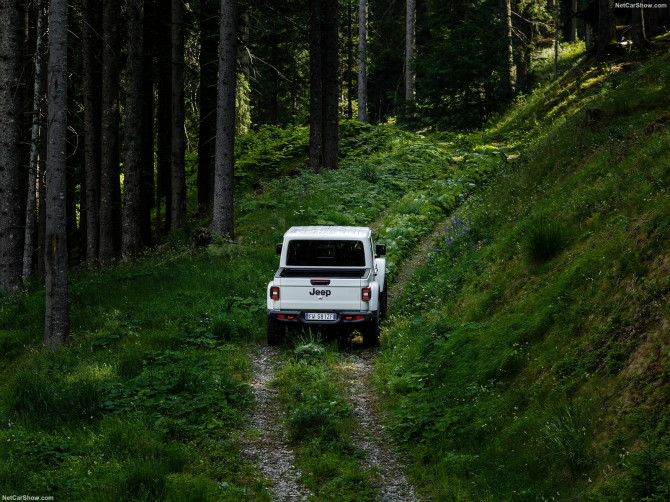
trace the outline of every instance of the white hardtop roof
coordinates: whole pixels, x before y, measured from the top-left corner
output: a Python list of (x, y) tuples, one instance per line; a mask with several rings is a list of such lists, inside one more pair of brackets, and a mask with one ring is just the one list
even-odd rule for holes
[(371, 229), (367, 227), (343, 226), (293, 226), (283, 235), (286, 238), (317, 239), (362, 239), (369, 238), (371, 234)]

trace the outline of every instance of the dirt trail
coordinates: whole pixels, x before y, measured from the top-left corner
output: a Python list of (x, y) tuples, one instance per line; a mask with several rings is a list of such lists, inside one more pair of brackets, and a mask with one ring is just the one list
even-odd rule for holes
[(279, 364), (279, 352), (277, 348), (262, 346), (259, 353), (251, 356), (254, 375), (250, 385), (255, 397), (256, 404), (248, 426), (240, 440), (244, 457), (258, 466), (261, 472), (270, 484), (269, 489), (273, 501), (299, 501), (308, 500), (309, 492), (299, 481), (301, 473), (295, 466), (295, 460), (293, 451), (288, 444), (286, 433), (281, 420), (282, 415), (279, 404), (276, 390), (269, 386)]
[(379, 490), (383, 501), (391, 501), (414, 502), (419, 500), (404, 474), (405, 466), (398, 454), (389, 447), (391, 443), (390, 435), (383, 424), (382, 418), (377, 411), (378, 397), (372, 389), (372, 372), (374, 367), (373, 362), (377, 352), (372, 349), (358, 351), (353, 353), (351, 362), (343, 367), (347, 371), (350, 385), (351, 401), (355, 419), (359, 426), (353, 437), (354, 444), (364, 452), (367, 460), (371, 466), (375, 467), (379, 475), (380, 483)]

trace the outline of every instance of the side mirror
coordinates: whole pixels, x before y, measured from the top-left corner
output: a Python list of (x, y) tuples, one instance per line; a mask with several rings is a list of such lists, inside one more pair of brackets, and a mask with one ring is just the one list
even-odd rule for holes
[(281, 253), (283, 244), (281, 243), (277, 243), (276, 246), (276, 254), (280, 255)]
[(382, 244), (377, 244), (375, 247), (376, 255), (379, 256), (384, 256), (386, 253), (386, 245)]

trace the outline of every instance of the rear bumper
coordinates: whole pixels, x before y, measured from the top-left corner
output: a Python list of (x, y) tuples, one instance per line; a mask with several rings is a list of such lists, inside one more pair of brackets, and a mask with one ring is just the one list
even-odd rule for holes
[(368, 311), (357, 311), (335, 312), (337, 318), (333, 321), (315, 320), (305, 320), (305, 311), (272, 310), (268, 310), (268, 317), (284, 323), (291, 324), (320, 325), (359, 324), (372, 321), (372, 312)]

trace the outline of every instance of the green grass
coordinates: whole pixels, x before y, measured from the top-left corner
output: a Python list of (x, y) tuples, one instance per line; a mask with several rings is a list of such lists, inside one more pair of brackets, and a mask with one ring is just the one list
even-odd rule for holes
[(343, 358), (336, 346), (326, 345), (313, 335), (308, 334), (297, 338), (283, 349), (285, 362), (273, 383), (280, 389), (280, 398), (286, 411), (286, 426), (295, 451), (297, 465), (302, 472), (302, 481), (311, 492), (314, 500), (376, 500), (376, 491), (373, 486), (374, 473), (365, 463), (363, 453), (352, 444), (351, 433), (357, 425), (353, 417), (338, 366), (342, 364)]
[[(435, 250), (408, 280), (393, 306), (383, 334), (381, 359), (376, 372), (380, 391), (388, 395), (389, 426), (414, 460), (411, 474), (429, 500), (666, 500), (670, 485), (667, 397), (669, 393), (667, 325), (670, 287), (668, 260), (670, 237), (670, 166), (666, 112), (670, 103), (666, 90), (670, 81), (667, 51), (624, 72), (615, 69), (629, 62), (615, 61), (600, 67), (572, 66), (560, 79), (537, 90), (525, 103), (505, 116), (489, 131), (520, 154), (498, 173), (495, 181), (475, 193), (458, 212), (472, 214), (472, 225), (448, 247), (442, 235), (428, 246)], [(585, 125), (586, 108), (602, 110), (599, 121)]]
[[(121, 264), (98, 273), (84, 268), (72, 272), (70, 280), (71, 333), (67, 347), (50, 354), (42, 351), (44, 291), (33, 286), (0, 301), (0, 493), (52, 494), (60, 500), (266, 500), (270, 498), (258, 469), (241, 458), (239, 446), (231, 439), (248, 417), (253, 397), (247, 385), (250, 375), (249, 352), (256, 343), (264, 343), (265, 285), (278, 266), (274, 246), (289, 226), (303, 224), (375, 224), (396, 265), (408, 259), (420, 237), (430, 232), (443, 213), (434, 201), (452, 205), (465, 198), (503, 163), (493, 148), (462, 141), (458, 144), (421, 137), (393, 129), (343, 122), (341, 170), (316, 174), (309, 171), (305, 149), (306, 129), (262, 130), (240, 140), (235, 243), (217, 242), (197, 250), (190, 242), (191, 229), (208, 222), (192, 221), (186, 229), (171, 233), (159, 248), (147, 252), (134, 264)], [(302, 457), (309, 483), (324, 499), (330, 491), (355, 500), (355, 493), (370, 493), (370, 472), (362, 470), (347, 439), (346, 405), (333, 411), (322, 400), (341, 394), (335, 387), (292, 410), (288, 426), (296, 436), (309, 429)], [(320, 381), (327, 388), (329, 371), (326, 367)], [(470, 159), (454, 163), (452, 155)]]

